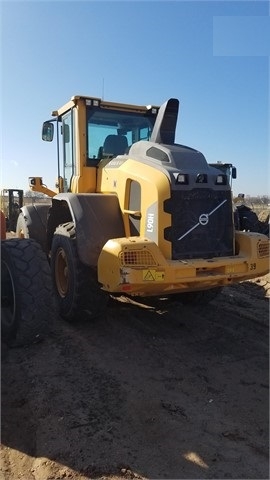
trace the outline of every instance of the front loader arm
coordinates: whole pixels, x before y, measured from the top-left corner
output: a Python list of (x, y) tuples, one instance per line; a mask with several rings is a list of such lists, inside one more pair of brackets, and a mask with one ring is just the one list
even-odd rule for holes
[(53, 191), (45, 186), (43, 183), (42, 177), (29, 177), (29, 186), (32, 191), (34, 191), (42, 193), (49, 196), (49, 197), (53, 197), (59, 192)]

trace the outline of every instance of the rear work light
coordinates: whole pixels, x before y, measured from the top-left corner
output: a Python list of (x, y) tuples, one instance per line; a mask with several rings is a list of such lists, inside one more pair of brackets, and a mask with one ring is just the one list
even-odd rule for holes
[(98, 99), (86, 99), (85, 104), (86, 102), (86, 106), (92, 106), (97, 107), (101, 104), (100, 103)]
[(188, 184), (188, 175), (186, 174), (178, 174), (176, 177), (176, 184)]
[(219, 185), (226, 185), (227, 183), (227, 177), (228, 176), (224, 175), (221, 174), (217, 176), (216, 179), (216, 184)]

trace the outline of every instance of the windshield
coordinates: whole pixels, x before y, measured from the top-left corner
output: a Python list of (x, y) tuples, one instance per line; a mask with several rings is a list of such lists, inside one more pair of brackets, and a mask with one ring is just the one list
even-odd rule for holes
[(150, 112), (144, 113), (129, 112), (104, 109), (97, 109), (89, 108), (87, 111), (87, 145), (88, 159), (93, 161), (112, 156), (128, 153), (129, 147), (134, 143), (140, 140), (149, 140), (152, 131), (156, 115)]

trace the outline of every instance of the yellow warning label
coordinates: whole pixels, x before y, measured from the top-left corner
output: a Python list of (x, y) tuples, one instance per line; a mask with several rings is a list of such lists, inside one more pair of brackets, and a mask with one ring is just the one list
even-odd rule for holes
[(155, 272), (156, 274), (155, 270), (143, 270), (143, 280), (146, 281), (155, 281)]
[(164, 272), (163, 272), (150, 269), (148, 270), (143, 270), (143, 280), (146, 281), (163, 281), (164, 279)]

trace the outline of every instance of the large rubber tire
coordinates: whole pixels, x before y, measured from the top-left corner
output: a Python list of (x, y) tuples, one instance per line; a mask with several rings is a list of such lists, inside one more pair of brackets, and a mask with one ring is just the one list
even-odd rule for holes
[(16, 231), (16, 236), (19, 238), (31, 238), (37, 241), (45, 252), (48, 253), (47, 238), (46, 232), (47, 224), (47, 217), (49, 209), (49, 205), (31, 205), (27, 207), (23, 207), (23, 211), (19, 215), (17, 220)]
[(259, 220), (259, 219), (256, 213), (249, 207), (245, 205), (241, 205), (237, 207), (239, 218), (240, 230), (245, 231), (255, 232), (262, 233), (263, 226)]
[(49, 319), (52, 320), (55, 315), (55, 304), (52, 293), (52, 285), (49, 265), (46, 256), (37, 242), (31, 239), (15, 239), (1, 240), (1, 321), (2, 341), (10, 346), (19, 346), (28, 345), (42, 339), (49, 333), (50, 329)]
[(99, 316), (105, 312), (109, 297), (107, 293), (101, 290), (99, 283), (97, 281), (97, 275), (95, 270), (83, 264), (79, 259), (76, 246), (76, 234), (73, 222), (69, 222), (58, 226), (54, 234), (51, 251), (51, 267), (53, 282), (61, 316), (66, 320), (72, 322), (84, 319), (94, 318)]

